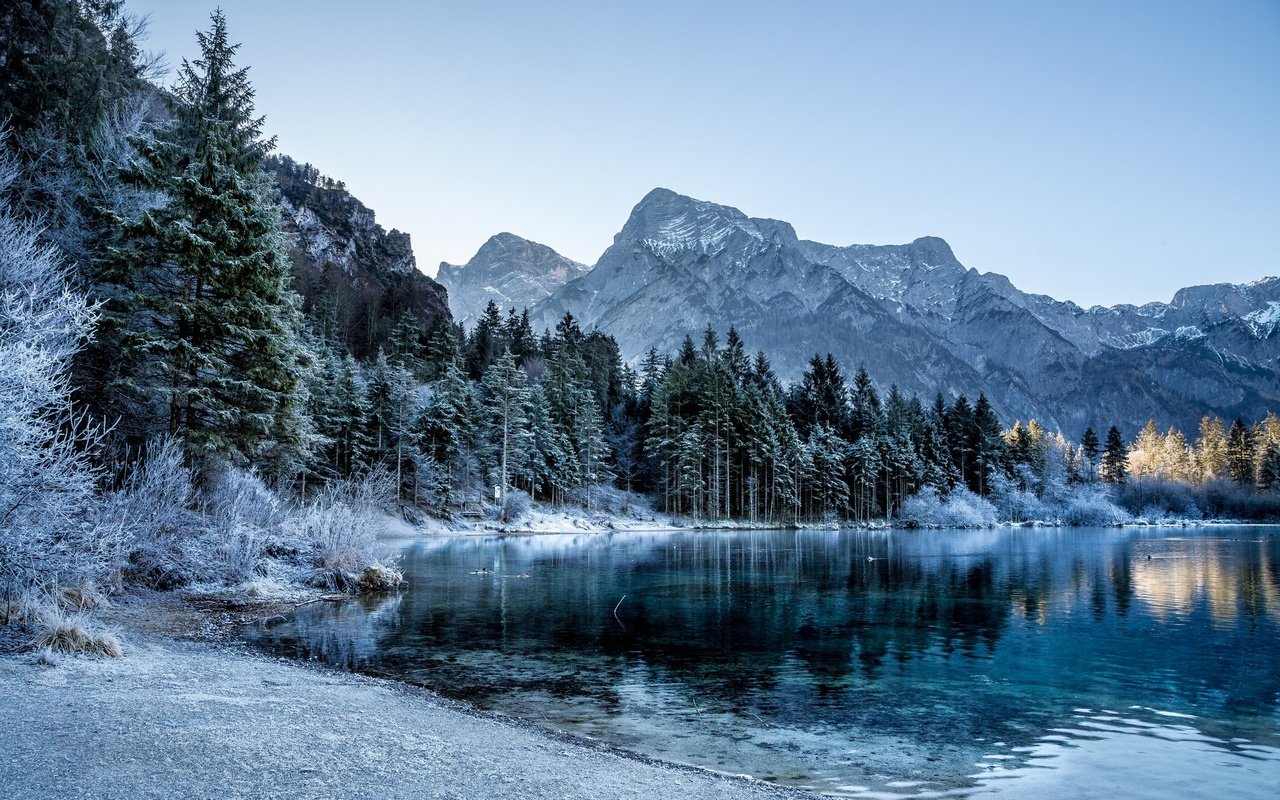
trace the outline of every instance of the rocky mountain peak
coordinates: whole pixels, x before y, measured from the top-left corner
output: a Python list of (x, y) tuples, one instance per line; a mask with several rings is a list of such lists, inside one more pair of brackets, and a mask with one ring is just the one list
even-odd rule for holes
[(529, 307), (549, 296), (554, 290), (587, 272), (588, 267), (561, 255), (551, 248), (508, 232), (503, 232), (489, 238), (466, 264), (456, 266), (442, 261), (436, 279), (449, 290), (449, 307), (458, 321), (465, 322), (478, 316), (491, 300), (504, 309)]
[(279, 155), (268, 157), (264, 166), (275, 178), (281, 207), (283, 231), (287, 234), (296, 287), (309, 311), (325, 306), (332, 307), (338, 334), (356, 357), (370, 358), (384, 341), (393, 321), (408, 311), (425, 327), (449, 317), (444, 288), (417, 269), (409, 235), (393, 229), (388, 231), (376, 222), (375, 212), (349, 193), (342, 182), (324, 176), (312, 165), (298, 163), (288, 156)]
[(949, 244), (942, 238), (931, 236), (916, 238), (908, 247), (908, 254), (910, 259), (915, 262), (932, 266), (960, 266)]
[(615, 246), (637, 244), (647, 246), (659, 255), (669, 255), (678, 252), (690, 252), (705, 255), (717, 255), (728, 250), (752, 250), (773, 245), (788, 245), (797, 242), (796, 233), (789, 223), (777, 220), (752, 218), (735, 208), (697, 199), (662, 188), (656, 188), (648, 193), (634, 208), (627, 222), (615, 239)]

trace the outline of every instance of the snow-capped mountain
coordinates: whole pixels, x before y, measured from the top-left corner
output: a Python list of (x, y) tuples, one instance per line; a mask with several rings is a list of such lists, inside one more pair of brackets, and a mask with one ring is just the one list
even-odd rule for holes
[(562, 285), (587, 273), (591, 268), (560, 255), (550, 248), (506, 232), (491, 237), (465, 265), (440, 264), (437, 281), (447, 288), (449, 295), (449, 307), (456, 321), (465, 323), (476, 318), (491, 300), (504, 309), (530, 307), (546, 298)]
[(551, 326), (568, 311), (586, 328), (598, 328), (616, 336), (625, 358), (636, 359), (650, 347), (672, 352), (687, 334), (698, 340), (708, 323), (720, 333), (735, 324), (750, 348), (765, 349), (783, 378), (795, 378), (813, 354), (831, 352), (851, 371), (863, 362), (878, 381), (926, 396), (986, 393), (1006, 419), (1035, 418), (1077, 436), (1085, 426), (1118, 424), (1132, 432), (1149, 417), (1193, 431), (1203, 413), (1254, 418), (1280, 405), (1280, 279), (1269, 278), (1244, 285), (1199, 286), (1180, 290), (1170, 303), (1090, 308), (1020, 291), (1002, 276), (963, 267), (944, 240), (928, 236), (905, 245), (841, 247), (800, 240), (787, 222), (750, 218), (738, 210), (656, 188), (645, 197), (591, 271), (561, 287), (531, 309), (536, 327)]

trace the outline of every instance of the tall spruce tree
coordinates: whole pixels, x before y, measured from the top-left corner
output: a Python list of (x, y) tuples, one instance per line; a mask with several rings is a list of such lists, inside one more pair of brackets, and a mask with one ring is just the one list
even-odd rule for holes
[(274, 141), (262, 136), (263, 117), (254, 117), (254, 92), (246, 70), (233, 64), (238, 45), (229, 42), (225, 18), (220, 11), (213, 13), (210, 30), (197, 34), (201, 58), (183, 63), (174, 95), (175, 123), (144, 144), (136, 178), (140, 184), (157, 192), (163, 200), (136, 218), (120, 220), (123, 234), (109, 276), (122, 290), (108, 310), (119, 320), (119, 370), (110, 389), (127, 395), (133, 432), (145, 436), (162, 431), (183, 438), (192, 459), (225, 458), (283, 474), (295, 469), (309, 439), (302, 371), (309, 367), (309, 356), (301, 342), (299, 302), (290, 288), (289, 267), (270, 178), (260, 168)]
[(1080, 451), (1084, 461), (1080, 466), (1083, 479), (1087, 482), (1094, 482), (1101, 445), (1099, 438), (1093, 427), (1089, 426), (1085, 431), (1080, 442)]
[(1227, 457), (1227, 470), (1232, 481), (1243, 484), (1248, 484), (1254, 481), (1254, 443), (1252, 434), (1241, 418), (1237, 418), (1233, 423), (1228, 434)]
[(496, 468), (500, 520), (506, 523), (508, 510), (506, 501), (512, 473), (525, 474), (534, 441), (529, 426), (530, 396), (524, 371), (518, 366), (512, 353), (505, 348), (485, 373), (481, 384), (482, 404), (486, 414), (484, 433), (492, 451), (490, 460)]
[(1124, 484), (1127, 479), (1127, 451), (1120, 433), (1117, 427), (1111, 426), (1107, 435), (1101, 463), (1101, 473), (1104, 480), (1112, 484)]

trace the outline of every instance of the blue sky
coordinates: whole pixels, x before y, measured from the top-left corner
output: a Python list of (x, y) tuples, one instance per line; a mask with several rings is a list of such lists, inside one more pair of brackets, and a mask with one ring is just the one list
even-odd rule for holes
[[(433, 275), (438, 261), (463, 262), (492, 234), (505, 230), (542, 242), (577, 260), (593, 264), (642, 195), (656, 185), (793, 223), (801, 237), (836, 244), (906, 242), (923, 235), (943, 236), (966, 266), (1007, 274), (1020, 288), (1088, 304), (1167, 300), (1180, 286), (1280, 274), (1280, 2), (703, 2), (577, 3), (222, 0), (231, 32), (258, 90), (258, 107), (283, 151), (344, 182), (386, 225), (411, 232), (420, 266)], [(130, 0), (130, 11), (151, 16), (149, 48), (166, 52), (173, 64), (195, 53), (194, 30), (206, 27), (212, 1)]]

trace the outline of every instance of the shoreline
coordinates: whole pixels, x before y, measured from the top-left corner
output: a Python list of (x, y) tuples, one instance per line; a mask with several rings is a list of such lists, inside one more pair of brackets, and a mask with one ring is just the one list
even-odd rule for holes
[(564, 516), (580, 525), (558, 527), (509, 525), (431, 520), (429, 524), (415, 526), (406, 524), (404, 532), (387, 535), (386, 539), (431, 538), (447, 536), (518, 536), (635, 533), (671, 533), (757, 531), (865, 531), (882, 533), (919, 530), (952, 531), (1011, 529), (1048, 529), (1105, 528), (1112, 529), (1240, 527), (1270, 527), (1280, 523), (1224, 519), (1199, 519), (1137, 520), (1100, 525), (1076, 525), (1040, 520), (1017, 522), (1002, 522), (987, 526), (970, 526), (962, 527), (879, 522), (866, 524), (850, 523), (822, 523), (770, 524), (733, 521), (721, 524), (690, 524), (630, 525), (625, 517), (603, 521), (586, 517)]
[(0, 655), (0, 722), (9, 733), (0, 739), (0, 796), (32, 798), (85, 797), (458, 798), (741, 798), (745, 800), (817, 797), (812, 793), (751, 778), (658, 759), (517, 718), (478, 709), (407, 682), (256, 652), (232, 635), (240, 626), (282, 610), (279, 603), (257, 603), (251, 608), (201, 606), (197, 600), (141, 596), (131, 597), (100, 615), (125, 635), (125, 654), (120, 660), (63, 656), (55, 666), (39, 665), (33, 652)]
[[(656, 758), (531, 721), (485, 710), (444, 697), (410, 681), (264, 653), (247, 647), (239, 631), (309, 603), (355, 599), (302, 587), (261, 597), (241, 586), (220, 591), (173, 593), (137, 590), (93, 614), (99, 622), (115, 627), (125, 638), (124, 658), (61, 657), (55, 666), (41, 665), (33, 652), (0, 654), (0, 721), (11, 733), (0, 740), (0, 797), (173, 797), (176, 779), (165, 770), (178, 770), (178, 797), (319, 797), (676, 798), (736, 798), (817, 797), (804, 790)], [(1185, 520), (1167, 527), (1254, 527), (1265, 523)], [(553, 531), (436, 533), (439, 537), (555, 535)], [(637, 529), (563, 532), (573, 534), (644, 533)], [(743, 529), (701, 527), (669, 531), (730, 531)], [(1121, 527), (1154, 527), (1133, 522)]]

